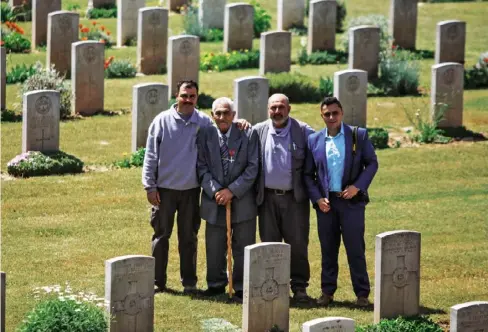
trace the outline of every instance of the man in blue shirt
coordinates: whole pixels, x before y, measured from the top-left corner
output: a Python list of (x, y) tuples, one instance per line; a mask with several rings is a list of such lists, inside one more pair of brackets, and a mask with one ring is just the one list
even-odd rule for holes
[(309, 136), (308, 141), (308, 153), (305, 166), (304, 177), (308, 193), (317, 214), (318, 229), (322, 255), (322, 266), (321, 281), (322, 295), (317, 302), (323, 306), (328, 306), (333, 300), (333, 296), (337, 288), (338, 264), (338, 256), (341, 239), (341, 233), (345, 245), (354, 292), (357, 297), (357, 306), (369, 306), (370, 283), (366, 267), (364, 235), (365, 225), (365, 207), (367, 203), (367, 190), (377, 171), (378, 165), (377, 158), (372, 144), (368, 137), (366, 129), (357, 127), (356, 140), (353, 139), (354, 129), (342, 122), (343, 116), (342, 106), (336, 97), (326, 97), (321, 105), (321, 116), (327, 126), (323, 130)]

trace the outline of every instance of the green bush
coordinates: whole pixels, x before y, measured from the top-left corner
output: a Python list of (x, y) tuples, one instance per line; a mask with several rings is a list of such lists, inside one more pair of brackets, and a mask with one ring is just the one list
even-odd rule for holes
[(31, 41), (24, 37), (24, 35), (17, 32), (12, 32), (4, 34), (4, 30), (2, 28), (2, 40), (4, 44), (3, 46), (5, 47), (7, 52), (12, 53), (29, 53), (31, 49)]
[(8, 3), (2, 2), (1, 5), (1, 22), (12, 21), (15, 19), (15, 15), (13, 14), (12, 9)]
[[(58, 174), (77, 173), (81, 173), (83, 168), (83, 162), (77, 158), (73, 156), (60, 151), (50, 153), (44, 152), (44, 153), (37, 151), (28, 151), (17, 156), (7, 163), (7, 170), (10, 175), (17, 177), (23, 177), (42, 176)], [(44, 330), (48, 332), (52, 330)]]
[(293, 35), (302, 36), (306, 36), (308, 32), (308, 28), (305, 26), (294, 25), (287, 30), (293, 34)]
[(109, 64), (109, 65), (105, 70), (105, 76), (108, 78), (132, 78), (136, 76), (137, 70), (135, 66), (131, 63), (129, 59), (123, 60), (115, 60)]
[(271, 29), (271, 15), (255, 0), (251, 0), (250, 4), (253, 6), (254, 10), (254, 35), (257, 39), (258, 38), (260, 37), (261, 33), (265, 32)]
[(323, 97), (319, 87), (315, 85), (311, 79), (299, 73), (269, 73), (265, 75), (269, 80), (269, 85), (270, 89), (269, 94), (280, 93), (287, 95), (291, 103), (296, 103), (307, 102), (309, 103), (322, 101)]
[(39, 67), (33, 64), (29, 65), (28, 66), (24, 63), (20, 64), (17, 64), (13, 67), (11, 69), (6, 75), (6, 83), (9, 84), (22, 83), (30, 77), (37, 73), (39, 69)]
[(431, 111), (431, 104), (425, 101), (422, 101), (423, 105), (417, 106), (415, 101), (412, 101), (408, 106), (402, 105), (407, 119), (414, 129), (412, 132), (408, 132), (412, 140), (412, 141), (422, 143), (446, 143), (450, 141), (450, 138), (443, 135), (443, 130), (438, 126), (449, 106), (445, 104), (439, 104), (435, 105), (436, 108), (435, 117), (432, 118)]
[(328, 51), (318, 51), (308, 54), (305, 47), (301, 47), (298, 53), (298, 63), (301, 65), (312, 64), (312, 65), (335, 64), (344, 64), (348, 62), (348, 54), (340, 50)]
[(465, 70), (464, 75), (464, 89), (471, 89), (488, 88), (488, 52), (486, 52), (481, 54), (477, 63), (471, 68)]
[(395, 47), (393, 49), (382, 52), (380, 56), (379, 70), (380, 74), (379, 79), (373, 83), (383, 91), (384, 95), (393, 96), (418, 95), (419, 78), (420, 72), (420, 67), (417, 56), (412, 52), (405, 50), (396, 50)]
[(235, 51), (224, 53), (220, 53), (214, 54), (213, 52), (205, 53), (201, 56), (200, 65), (200, 70), (205, 71), (221, 71), (234, 69), (255, 68), (259, 68), (259, 51), (252, 51), (245, 50), (240, 52)]
[(374, 15), (369, 15), (357, 17), (352, 19), (348, 20), (347, 26), (345, 32), (342, 36), (342, 44), (345, 51), (348, 52), (349, 42), (349, 34), (348, 32), (350, 28), (362, 25), (372, 25), (376, 26), (380, 28), (380, 51), (383, 51), (389, 49), (392, 42), (393, 38), (388, 29), (388, 18), (382, 15), (372, 14)]
[(88, 9), (86, 14), (86, 18), (90, 19), (111, 18), (116, 18), (117, 16), (117, 7), (114, 5), (106, 5), (105, 7), (101, 8), (92, 8)]
[(72, 91), (69, 82), (58, 72), (54, 68), (54, 67), (43, 69), (41, 63), (36, 62), (37, 72), (33, 75), (26, 79), (19, 90), (18, 95), (19, 99), (23, 102), (23, 95), (28, 92), (38, 90), (57, 90), (60, 94), (60, 118), (64, 119), (70, 116), (71, 112)]
[(319, 84), (319, 88), (322, 98), (327, 97), (332, 97), (333, 95), (334, 86), (334, 82), (332, 78), (328, 77), (325, 78), (321, 77), (320, 76)]
[[(209, 95), (204, 93), (200, 93), (198, 97), (196, 108), (199, 109), (210, 109), (212, 108), (212, 104), (214, 101), (216, 99)], [(169, 100), (169, 104), (170, 106), (176, 103), (176, 97), (175, 99), (174, 97)]]
[(381, 149), (388, 148), (388, 145), (389, 135), (387, 130), (383, 128), (367, 128), (368, 135), (375, 149)]
[(183, 17), (183, 23), (184, 33), (190, 35), (198, 36), (201, 42), (223, 41), (223, 29), (207, 28), (201, 26), (198, 16), (198, 8), (194, 6), (190, 5), (181, 10)]
[[(342, 0), (337, 1), (336, 22), (336, 32), (339, 33), (343, 32), (343, 26), (347, 13), (346, 5), (344, 0)], [(305, 11), (307, 16), (309, 15), (310, 1), (312, 0), (307, 0), (306, 2), (306, 6)]]
[(146, 148), (140, 148), (135, 152), (134, 152), (128, 157), (124, 157), (124, 159), (120, 161), (115, 162), (114, 164), (116, 167), (125, 168), (138, 167), (142, 167), (143, 165)]
[(22, 121), (22, 115), (12, 110), (5, 109), (0, 112), (1, 119), (0, 121), (3, 122), (18, 122)]
[(362, 327), (356, 327), (356, 332), (421, 332), (443, 332), (442, 328), (431, 320), (430, 318), (421, 316), (422, 317), (416, 317), (406, 318), (400, 317), (396, 319), (386, 320), (381, 320), (379, 324), (370, 325)]

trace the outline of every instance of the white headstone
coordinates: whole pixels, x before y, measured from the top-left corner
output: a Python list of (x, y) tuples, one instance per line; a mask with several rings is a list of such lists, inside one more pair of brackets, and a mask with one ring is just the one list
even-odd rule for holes
[(146, 146), (148, 131), (149, 126), (154, 118), (162, 111), (168, 109), (168, 86), (160, 83), (144, 83), (133, 86), (132, 126), (132, 151), (135, 152), (138, 148)]
[(147, 7), (139, 10), (137, 40), (137, 60), (139, 72), (146, 74), (160, 74), (162, 69), (166, 65), (167, 57), (168, 22), (168, 10), (158, 7)]
[(335, 49), (336, 20), (337, 4), (337, 0), (315, 0), (310, 2), (308, 30), (308, 38), (307, 51), (309, 54), (316, 51), (327, 51)]
[(60, 95), (58, 91), (52, 90), (38, 90), (25, 93), (23, 97), (22, 132), (22, 152), (32, 151), (49, 152), (59, 151), (59, 132), (60, 110)]
[(237, 117), (248, 120), (253, 125), (268, 119), (268, 114), (267, 105), (269, 94), (269, 83), (267, 78), (256, 76), (250, 76), (239, 78), (234, 80), (234, 106), (236, 109)]
[(417, 6), (418, 0), (390, 0), (390, 10), (389, 29), (389, 33), (393, 36), (394, 44), (405, 49), (415, 49), (417, 24)]
[(376, 236), (375, 257), (375, 287), (374, 310), (374, 322), (377, 323), (384, 318), (394, 318), (398, 316), (411, 316), (419, 314), (420, 284), (420, 263), (421, 241), (421, 234), (413, 231), (400, 230), (382, 233)]
[(5, 315), (6, 309), (5, 311), (6, 299), (6, 273), (2, 271), (1, 273), (0, 271), (0, 332), (5, 332)]
[(435, 63), (437, 64), (447, 62), (455, 62), (463, 64), (465, 63), (466, 26), (466, 21), (450, 20), (448, 21), (442, 21), (437, 24), (436, 31), (436, 40)]
[(224, 25), (224, 11), (226, 3), (226, 0), (199, 0), (199, 21), (203, 28), (216, 28), (223, 29)]
[(284, 243), (268, 242), (245, 247), (244, 258), (244, 280), (243, 319), (242, 328), (243, 332), (265, 331), (276, 325), (281, 329), (285, 331), (289, 331), (289, 299), (290, 277), (290, 259), (291, 255), (290, 246)]
[(320, 318), (312, 320), (307, 322), (302, 325), (302, 332), (355, 332), (355, 323), (353, 319), (341, 317), (328, 317), (326, 318)]
[(71, 44), (78, 41), (78, 36), (79, 14), (74, 12), (66, 11), (58, 11), (48, 14), (48, 29), (46, 61), (46, 67), (50, 68), (52, 64), (56, 70), (67, 77), (70, 77), (72, 56), (71, 55)]
[(61, 0), (32, 0), (32, 48), (34, 49), (40, 45), (45, 45), (47, 41), (47, 36), (48, 14), (52, 12), (59, 11), (61, 10)]
[(252, 49), (253, 38), (254, 34), (254, 11), (253, 6), (245, 3), (235, 3), (226, 5), (225, 9), (224, 28), (224, 52), (227, 52), (235, 50), (239, 50)]
[(437, 112), (444, 112), (443, 119), (438, 125), (440, 127), (458, 127), (463, 125), (463, 106), (464, 72), (464, 68), (462, 64), (449, 62), (435, 65), (432, 66), (431, 100), (432, 106), (432, 117), (435, 118), (439, 113)]
[(117, 47), (121, 47), (125, 45), (128, 41), (137, 38), (138, 18), (138, 13), (139, 9), (145, 7), (145, 0), (117, 0)]
[(6, 107), (6, 50), (3, 46), (0, 49), (0, 62), (1, 80), (0, 85), (1, 83), (0, 98), (0, 102), (1, 110), (4, 110)]
[(305, 6), (305, 0), (278, 0), (278, 8), (277, 13), (278, 17), (277, 24), (277, 30), (287, 30), (293, 27), (300, 27), (304, 26)]
[(358, 26), (349, 29), (349, 69), (360, 69), (368, 72), (368, 78), (376, 78), (378, 75), (378, 69), (380, 46), (380, 28), (375, 26)]
[(450, 332), (488, 332), (488, 301), (474, 301), (455, 305), (451, 307), (450, 316)]
[(110, 322), (109, 332), (152, 332), (154, 327), (154, 289), (155, 261), (153, 257), (138, 255), (130, 255), (110, 259), (105, 262), (105, 300), (107, 304), (107, 311), (114, 318)]
[(264, 75), (269, 72), (273, 73), (286, 72), (290, 72), (291, 60), (291, 33), (283, 31), (277, 31), (273, 32), (266, 32), (261, 34), (260, 41), (260, 61), (259, 74)]
[(73, 100), (72, 106), (75, 113), (90, 115), (98, 111), (102, 111), (104, 107), (104, 58), (105, 46), (103, 43), (95, 41), (81, 41), (72, 44), (72, 78), (71, 82), (72, 86)]
[(368, 79), (366, 71), (354, 69), (352, 70), (345, 70), (334, 73), (334, 97), (338, 98), (341, 103), (343, 109), (344, 115), (343, 121), (349, 125), (364, 127), (367, 125), (367, 87)]
[(182, 35), (178, 36), (170, 37), (168, 43), (168, 59), (167, 63), (168, 82), (170, 94), (170, 98), (174, 96), (177, 92), (177, 82), (181, 80), (193, 80), (198, 82), (200, 61), (200, 44), (198, 36)]

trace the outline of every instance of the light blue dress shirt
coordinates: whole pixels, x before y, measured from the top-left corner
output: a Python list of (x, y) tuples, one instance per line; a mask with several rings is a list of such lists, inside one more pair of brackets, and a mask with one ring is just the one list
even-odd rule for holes
[(288, 190), (292, 190), (292, 171), (291, 132), (291, 121), (289, 118), (287, 125), (283, 128), (278, 130), (273, 126), (272, 121), (269, 121), (269, 129), (264, 152), (264, 173), (265, 187), (271, 189)]
[(345, 149), (345, 145), (344, 126), (342, 122), (341, 124), (340, 132), (334, 137), (328, 136), (328, 131), (329, 130), (325, 129), (325, 144), (327, 163), (327, 170), (329, 182), (329, 191), (338, 192), (342, 191), (342, 179), (344, 171)]

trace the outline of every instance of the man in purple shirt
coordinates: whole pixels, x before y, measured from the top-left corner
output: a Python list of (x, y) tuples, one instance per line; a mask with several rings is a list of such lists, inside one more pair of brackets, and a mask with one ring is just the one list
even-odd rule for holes
[(256, 125), (255, 129), (260, 139), (260, 172), (257, 179), (257, 197), (260, 237), (262, 242), (284, 242), (291, 245), (291, 288), (296, 302), (310, 302), (306, 290), (310, 276), (310, 270), (308, 258), (309, 218), (310, 209), (302, 173), (307, 150), (307, 137), (314, 132), (310, 126), (288, 116), (291, 109), (287, 96), (280, 94), (273, 94), (268, 101), (268, 110), (270, 119)]

